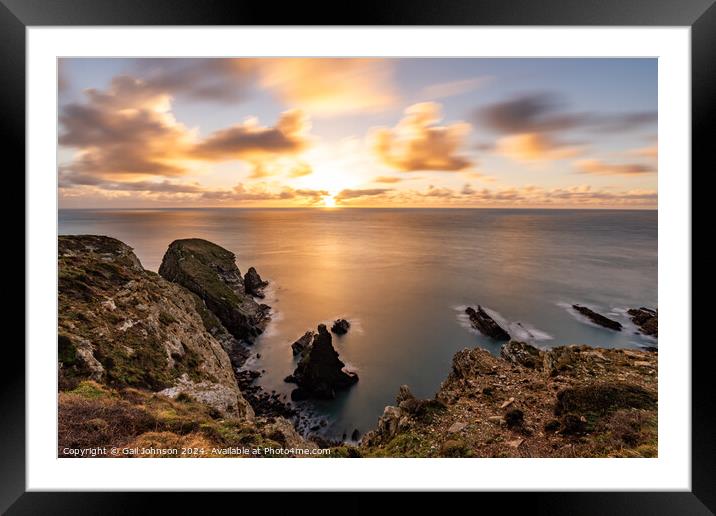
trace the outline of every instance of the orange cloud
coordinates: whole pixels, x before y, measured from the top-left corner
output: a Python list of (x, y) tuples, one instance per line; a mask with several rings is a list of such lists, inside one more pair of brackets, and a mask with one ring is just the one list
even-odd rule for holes
[(217, 162), (241, 160), (251, 164), (253, 178), (263, 177), (284, 171), (288, 166), (276, 164), (279, 160), (289, 158), (294, 160), (292, 174), (307, 175), (311, 170), (304, 164), (295, 164), (296, 157), (311, 145), (310, 122), (301, 110), (292, 110), (282, 113), (274, 127), (261, 126), (256, 119), (250, 119), (227, 128), (216, 131), (203, 140), (193, 131), (176, 121), (171, 110), (171, 98), (167, 93), (159, 92), (155, 85), (129, 76), (117, 76), (106, 91), (87, 89), (85, 102), (69, 104), (63, 107), (59, 120), (61, 128), (58, 144), (78, 150), (72, 162), (60, 168), (61, 181), (67, 187), (73, 185), (97, 185), (121, 180), (133, 182), (159, 177), (178, 177), (188, 173), (192, 162)]
[(373, 179), (374, 182), (381, 183), (389, 183), (387, 184), (396, 183), (402, 181), (402, 178), (397, 177), (393, 176), (378, 176)]
[(607, 163), (597, 159), (587, 159), (574, 162), (579, 173), (602, 175), (636, 175), (657, 172), (653, 167), (642, 164), (635, 163), (617, 164)]
[(578, 154), (583, 150), (579, 147), (560, 143), (543, 133), (521, 133), (500, 138), (497, 142), (496, 147), (497, 153), (514, 160), (522, 162), (530, 162), (562, 159), (574, 156)]
[(257, 59), (263, 86), (275, 90), (288, 105), (299, 105), (309, 113), (319, 116), (381, 110), (393, 104), (398, 98), (392, 78), (392, 66), (389, 60), (380, 59), (328, 58), (286, 58), (282, 59)]
[(427, 102), (412, 105), (405, 110), (405, 117), (393, 128), (377, 128), (370, 136), (374, 151), (382, 162), (391, 167), (405, 172), (420, 171), (457, 171), (469, 168), (473, 163), (460, 153), (470, 129), (470, 124), (460, 122), (443, 126), (438, 125), (441, 120), (441, 107), (438, 103)]

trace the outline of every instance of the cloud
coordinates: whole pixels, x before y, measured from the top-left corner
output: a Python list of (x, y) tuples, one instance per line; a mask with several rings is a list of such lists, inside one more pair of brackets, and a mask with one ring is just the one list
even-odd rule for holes
[(288, 173), (288, 177), (293, 178), (303, 177), (309, 175), (313, 173), (313, 169), (310, 164), (303, 162), (299, 162), (292, 166)]
[(238, 183), (232, 190), (216, 190), (203, 192), (202, 199), (225, 201), (275, 201), (296, 200), (301, 201), (305, 204), (315, 204), (322, 201), (323, 198), (329, 195), (329, 191), (323, 190), (301, 189), (296, 189), (289, 187), (285, 187), (277, 191), (270, 190), (261, 185), (247, 186), (242, 183)]
[(149, 58), (136, 60), (136, 71), (142, 76), (148, 87), (160, 92), (168, 92), (172, 94), (205, 101), (231, 103), (244, 100), (252, 93), (259, 78), (259, 71), (256, 60), (248, 59), (204, 58)]
[(487, 76), (460, 80), (452, 81), (433, 84), (426, 87), (421, 90), (420, 97), (432, 100), (456, 96), (478, 89), (493, 78)]
[(346, 189), (342, 190), (334, 196), (335, 200), (338, 202), (364, 197), (371, 197), (376, 196), (383, 195), (393, 190), (389, 188), (376, 188), (372, 189)]
[(138, 79), (127, 76), (114, 77), (107, 91), (91, 89), (85, 91), (86, 103), (71, 103), (63, 107), (59, 119), (62, 130), (59, 137), (59, 145), (79, 149), (76, 158), (69, 167), (76, 173), (91, 174), (114, 177), (144, 175), (179, 176), (186, 172), (185, 166), (176, 158), (184, 156), (192, 143), (193, 133), (175, 120), (170, 110), (170, 97), (166, 94), (157, 92)]
[(540, 133), (522, 133), (502, 137), (497, 141), (495, 149), (497, 153), (514, 160), (522, 162), (529, 162), (562, 159), (575, 156), (582, 152), (581, 147), (560, 142), (548, 135)]
[(303, 111), (295, 109), (282, 113), (275, 127), (265, 127), (258, 125), (258, 121), (252, 118), (242, 123), (214, 132), (192, 149), (192, 157), (208, 160), (259, 159), (276, 154), (296, 154), (306, 149), (310, 143), (307, 134), (310, 129), (310, 124)]
[(387, 183), (389, 184), (401, 182), (404, 179), (399, 177), (393, 176), (376, 176), (373, 180), (373, 182), (380, 183)]
[(658, 156), (658, 146), (656, 144), (648, 146), (629, 150), (629, 154), (636, 156), (656, 159)]
[(578, 172), (586, 174), (605, 175), (637, 175), (657, 172), (652, 166), (636, 163), (631, 163), (617, 164), (609, 163), (596, 159), (576, 160), (575, 165)]
[(383, 128), (375, 129), (370, 136), (374, 151), (383, 163), (391, 167), (405, 172), (420, 171), (457, 171), (469, 168), (473, 163), (460, 153), (470, 129), (470, 124), (460, 122), (443, 126), (438, 125), (441, 120), (441, 107), (438, 103), (427, 102), (412, 105), (406, 109), (404, 118), (393, 129)]
[(318, 116), (379, 111), (394, 104), (398, 98), (392, 76), (392, 64), (390, 60), (381, 59), (329, 58), (281, 58), (281, 59), (258, 59), (262, 85), (275, 91), (283, 101), (289, 105), (299, 105), (309, 113)]
[[(58, 144), (78, 150), (72, 162), (61, 166), (61, 172), (67, 183), (69, 175), (78, 175), (87, 184), (87, 176), (94, 176), (97, 182), (118, 181), (133, 181), (155, 177), (179, 177), (187, 174), (193, 164), (242, 160), (249, 164), (254, 178), (263, 177), (285, 170), (287, 165), (277, 166), (279, 160), (289, 158), (294, 159), (311, 145), (310, 122), (301, 110), (290, 110), (281, 114), (275, 126), (262, 126), (253, 118), (227, 128), (218, 130), (203, 139), (175, 119), (171, 110), (171, 96), (142, 80), (125, 75), (115, 77), (107, 90), (88, 89), (85, 93), (85, 101), (72, 103), (63, 107), (59, 119), (61, 130)], [(308, 169), (293, 162), (294, 173), (307, 174)]]
[(605, 132), (619, 132), (652, 125), (656, 122), (657, 116), (655, 112), (600, 113), (580, 112), (571, 112), (566, 109), (567, 102), (562, 97), (552, 92), (536, 92), (518, 96), (502, 102), (496, 103), (481, 109), (476, 114), (476, 119), (495, 131), (506, 134), (525, 133), (539, 133), (577, 129)]

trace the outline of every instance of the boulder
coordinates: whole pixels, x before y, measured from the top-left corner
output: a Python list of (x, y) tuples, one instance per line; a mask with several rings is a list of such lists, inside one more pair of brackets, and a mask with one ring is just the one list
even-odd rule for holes
[(334, 321), (334, 322), (331, 328), (331, 332), (335, 333), (337, 335), (343, 335), (347, 333), (350, 326), (350, 322), (345, 319), (338, 319)]
[(500, 353), (503, 358), (513, 363), (532, 369), (542, 368), (543, 362), (542, 352), (534, 346), (523, 342), (515, 341), (511, 341), (502, 345)]
[(302, 355), (309, 350), (310, 346), (315, 334), (311, 331), (307, 331), (306, 333), (292, 344), (291, 345), (292, 351), (294, 356), (298, 355)]
[(616, 331), (621, 331), (622, 325), (618, 322), (608, 318), (594, 311), (587, 307), (577, 304), (572, 305), (572, 307), (576, 311), (587, 318), (594, 323), (600, 326)]
[(335, 397), (335, 391), (348, 388), (358, 381), (358, 376), (353, 372), (344, 370), (345, 365), (340, 359), (332, 344), (332, 337), (325, 325), (318, 325), (318, 331), (313, 337), (313, 341), (309, 349), (301, 358), (292, 376), (292, 381), (297, 384), (298, 388), (292, 392), (292, 399), (297, 400), (309, 398), (326, 399), (331, 399)]
[(222, 324), (234, 337), (251, 342), (263, 332), (269, 320), (269, 306), (255, 302), (252, 296), (245, 291), (244, 281), (235, 262), (235, 255), (226, 249), (205, 240), (197, 239), (185, 239), (172, 242), (164, 256), (158, 272), (162, 277), (186, 288), (201, 298), (208, 309), (220, 320)]
[(472, 326), (486, 336), (499, 341), (505, 341), (510, 340), (510, 335), (491, 318), (479, 304), (476, 310), (471, 307), (466, 308), (465, 313), (469, 316)]
[(263, 299), (265, 296), (263, 289), (267, 287), (269, 283), (263, 280), (262, 279), (254, 267), (250, 267), (244, 277), (244, 288), (247, 294), (251, 295), (251, 296)]
[(658, 311), (643, 307), (642, 307), (637, 309), (630, 309), (627, 311), (633, 323), (639, 326), (642, 333), (649, 336), (658, 337)]

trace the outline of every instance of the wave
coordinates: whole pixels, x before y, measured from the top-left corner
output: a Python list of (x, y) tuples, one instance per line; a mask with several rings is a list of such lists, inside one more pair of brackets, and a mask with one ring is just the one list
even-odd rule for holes
[[(485, 306), (481, 305), (487, 314), (508, 332), (513, 339), (528, 342), (540, 342), (554, 339), (554, 336), (543, 330), (539, 329), (530, 323), (522, 321), (511, 321), (495, 310)], [(457, 305), (452, 307), (457, 312), (456, 316), (459, 324), (471, 333), (482, 336), (481, 332), (473, 327), (469, 317), (465, 312), (468, 305)]]

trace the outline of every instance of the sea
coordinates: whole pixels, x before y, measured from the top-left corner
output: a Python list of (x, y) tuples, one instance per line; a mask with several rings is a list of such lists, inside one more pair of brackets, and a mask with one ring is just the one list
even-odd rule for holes
[[(374, 428), (386, 405), (394, 404), (400, 386), (406, 383), (417, 397), (432, 397), (449, 372), (455, 351), (478, 346), (499, 355), (500, 344), (472, 330), (464, 308), (481, 304), (513, 337), (541, 348), (572, 344), (617, 348), (635, 348), (658, 345), (654, 339), (639, 334), (624, 312), (631, 307), (657, 307), (657, 211), (502, 209), (384, 209), (352, 208), (262, 209), (194, 209), (59, 210), (59, 234), (97, 234), (115, 237), (132, 247), (146, 269), (157, 271), (168, 245), (175, 239), (204, 238), (234, 252), (242, 274), (252, 265), (270, 284), (265, 302), (272, 306), (272, 319), (265, 333), (256, 341), (245, 367), (265, 371), (257, 381), (268, 391), (288, 395), (294, 386), (282, 381), (297, 366), (290, 345), (309, 329), (342, 317), (351, 322), (349, 333), (333, 338), (333, 343), (346, 367), (358, 373), (359, 382), (333, 400), (299, 402), (317, 432), (332, 440)], [(622, 323), (625, 330), (617, 332), (594, 325), (570, 308), (578, 302)]]

